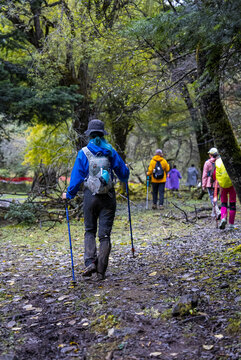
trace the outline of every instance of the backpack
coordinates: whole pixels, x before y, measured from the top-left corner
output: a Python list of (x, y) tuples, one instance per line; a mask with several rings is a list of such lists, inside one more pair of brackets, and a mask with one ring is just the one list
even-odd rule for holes
[(223, 163), (221, 158), (220, 158), (216, 160), (216, 178), (220, 186), (220, 187), (224, 188), (228, 188), (232, 186), (232, 183), (230, 178)]
[(87, 178), (84, 183), (85, 187), (86, 187), (91, 191), (93, 195), (98, 194), (107, 194), (112, 187), (113, 189), (113, 184), (109, 158), (98, 152), (95, 156), (86, 146), (82, 149), (85, 154), (88, 160), (89, 164), (89, 174)]
[(161, 165), (160, 161), (156, 161), (156, 163), (155, 167), (153, 171), (153, 177), (158, 180), (162, 179), (164, 176), (164, 171)]
[(215, 162), (210, 163), (212, 164), (212, 166), (211, 171), (210, 169), (207, 173), (207, 176), (210, 177), (212, 187), (214, 182), (213, 175), (213, 174), (215, 170)]

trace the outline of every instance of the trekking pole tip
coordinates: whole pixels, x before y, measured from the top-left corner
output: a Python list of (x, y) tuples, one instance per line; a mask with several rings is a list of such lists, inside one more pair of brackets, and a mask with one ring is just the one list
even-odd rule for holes
[(76, 287), (77, 286), (77, 282), (75, 280), (71, 280), (70, 284), (72, 287)]

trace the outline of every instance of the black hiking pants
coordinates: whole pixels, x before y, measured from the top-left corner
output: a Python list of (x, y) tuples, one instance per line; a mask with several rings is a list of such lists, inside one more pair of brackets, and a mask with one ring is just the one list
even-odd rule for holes
[(152, 185), (153, 197), (153, 204), (155, 205), (157, 204), (158, 194), (159, 192), (159, 205), (163, 205), (164, 201), (164, 194), (165, 186), (165, 182), (159, 183), (154, 183), (153, 181)]
[[(115, 215), (116, 207), (116, 203), (115, 190), (111, 189), (108, 194), (98, 195), (92, 195), (91, 191), (87, 188), (84, 191), (84, 201), (83, 205), (84, 213), (85, 235), (84, 241), (85, 245), (85, 249), (84, 258), (85, 266), (87, 266), (94, 262), (95, 263), (99, 262), (104, 264), (101, 272), (105, 273), (108, 263), (108, 259), (111, 247), (110, 236)], [(98, 260), (97, 257), (96, 237), (97, 229), (97, 225), (99, 219), (99, 226), (98, 233), (100, 244)]]

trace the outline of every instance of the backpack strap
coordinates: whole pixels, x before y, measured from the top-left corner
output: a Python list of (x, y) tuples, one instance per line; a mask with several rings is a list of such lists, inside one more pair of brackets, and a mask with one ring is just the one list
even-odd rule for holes
[(88, 160), (89, 160), (95, 156), (87, 147), (88, 146), (82, 148), (82, 149)]
[(91, 152), (87, 147), (88, 146), (82, 148), (82, 149), (88, 160), (92, 159), (90, 158), (94, 158), (98, 157), (98, 154), (107, 158), (108, 158), (110, 165), (111, 163), (111, 161), (109, 156), (106, 156), (98, 152), (96, 155)]

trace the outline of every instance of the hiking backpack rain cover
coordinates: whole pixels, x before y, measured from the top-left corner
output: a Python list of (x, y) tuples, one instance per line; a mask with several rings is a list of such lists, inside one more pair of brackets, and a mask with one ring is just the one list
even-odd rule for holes
[(232, 186), (232, 182), (229, 176), (223, 163), (221, 158), (219, 158), (218, 160), (217, 158), (215, 165), (216, 163), (216, 178), (220, 186), (220, 187), (224, 188), (228, 188)]
[(98, 152), (95, 156), (86, 146), (82, 149), (85, 154), (88, 160), (89, 164), (89, 174), (87, 179), (85, 180), (84, 185), (91, 191), (93, 195), (98, 194), (107, 194), (110, 189), (113, 188), (113, 183), (111, 175), (110, 162), (109, 158)]
[(156, 161), (156, 163), (155, 167), (153, 171), (153, 177), (158, 180), (162, 179), (164, 176), (164, 171), (161, 165), (160, 161)]

